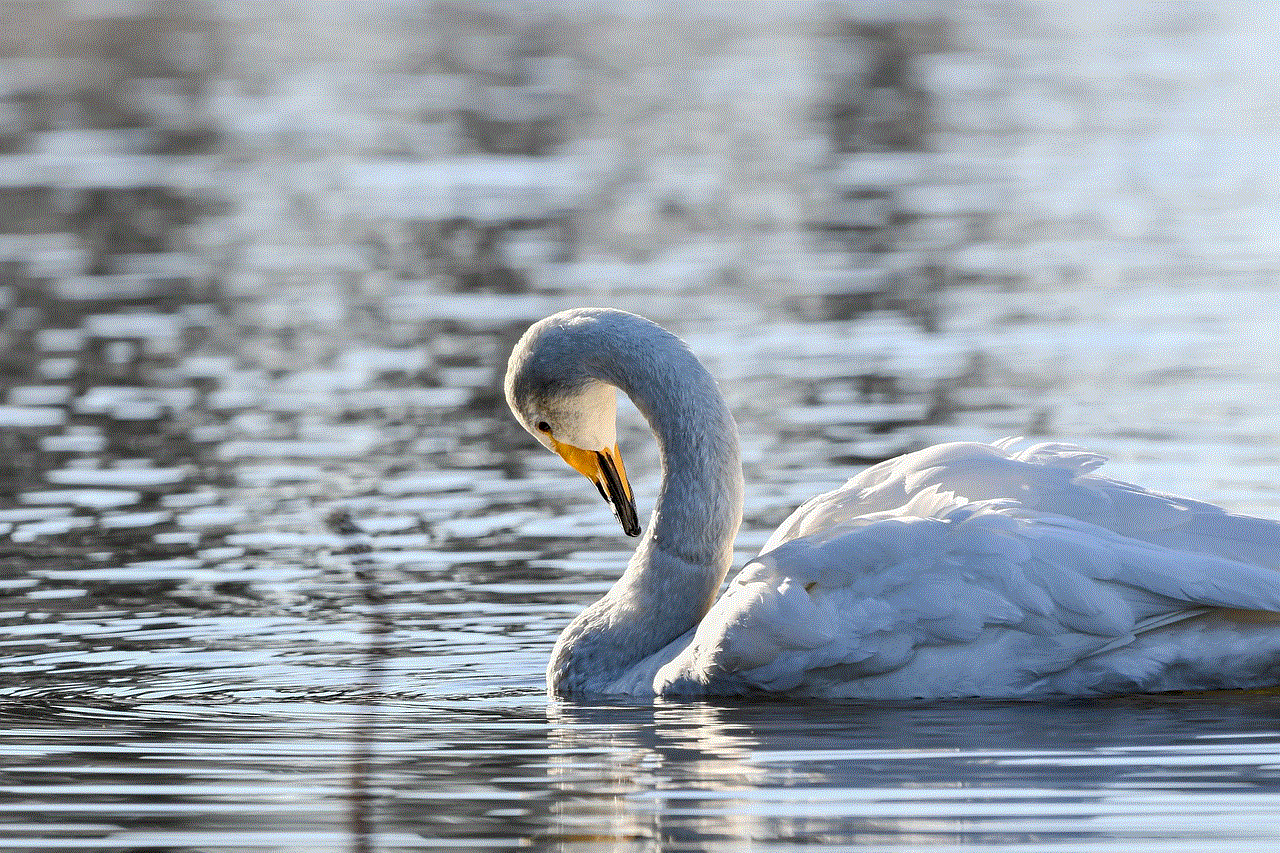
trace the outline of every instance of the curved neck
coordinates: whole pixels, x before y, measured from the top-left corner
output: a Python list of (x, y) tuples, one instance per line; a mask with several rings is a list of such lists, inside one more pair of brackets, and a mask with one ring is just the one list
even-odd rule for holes
[(561, 636), (548, 671), (549, 684), (554, 692), (601, 692), (636, 664), (697, 625), (711, 605), (732, 560), (733, 544), (742, 518), (743, 481), (736, 425), (710, 375), (679, 338), (640, 318), (622, 314), (628, 320), (600, 331), (585, 365), (592, 376), (627, 393), (649, 423), (659, 443), (662, 465), (661, 487), (650, 522), (623, 576), (602, 599), (583, 612)]
[(655, 508), (631, 566), (636, 566), (648, 551), (655, 548), (689, 563), (715, 569), (717, 589), (732, 558), (732, 545), (742, 518), (743, 482), (737, 427), (711, 376), (679, 339), (667, 334), (666, 346), (656, 346), (648, 358), (638, 358), (634, 347), (630, 351), (627, 374), (601, 378), (627, 393), (648, 422), (659, 444), (662, 476)]

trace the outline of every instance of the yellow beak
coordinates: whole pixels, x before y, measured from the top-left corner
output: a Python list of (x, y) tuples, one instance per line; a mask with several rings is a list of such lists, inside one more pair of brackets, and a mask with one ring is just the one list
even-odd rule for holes
[(569, 465), (592, 481), (613, 510), (625, 533), (630, 536), (638, 536), (641, 531), (634, 499), (617, 445), (598, 451), (589, 451), (551, 439), (554, 449)]

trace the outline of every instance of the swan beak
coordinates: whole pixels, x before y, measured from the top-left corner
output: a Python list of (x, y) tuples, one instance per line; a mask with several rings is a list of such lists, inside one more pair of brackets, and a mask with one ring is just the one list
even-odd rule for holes
[(569, 465), (592, 481), (613, 510), (625, 533), (629, 536), (638, 536), (641, 531), (634, 499), (618, 447), (608, 448), (597, 451), (590, 451), (552, 440), (553, 448)]

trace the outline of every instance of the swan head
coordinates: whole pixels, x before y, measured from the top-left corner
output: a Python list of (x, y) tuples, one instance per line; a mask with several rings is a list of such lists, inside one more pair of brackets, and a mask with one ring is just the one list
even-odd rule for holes
[(558, 454), (566, 463), (593, 482), (613, 511), (628, 536), (639, 536), (640, 527), (634, 499), (616, 440), (616, 389), (588, 373), (589, 349), (581, 335), (574, 333), (573, 317), (568, 312), (539, 321), (524, 334), (512, 352), (504, 384), (507, 401), (518, 422), (546, 448)]

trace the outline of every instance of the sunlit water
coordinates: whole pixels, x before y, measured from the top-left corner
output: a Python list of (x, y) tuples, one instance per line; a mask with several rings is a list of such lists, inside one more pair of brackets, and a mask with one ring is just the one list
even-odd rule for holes
[[(124, 95), (70, 96), (50, 82), (83, 66), (6, 60), (13, 92), (48, 84), (58, 99), (83, 97), (76, 114), (6, 90), (0, 175), (4, 368), (0, 418), (0, 847), (25, 850), (334, 850), (492, 849), (1272, 851), (1280, 838), (1280, 696), (1268, 692), (1053, 703), (816, 704), (774, 701), (594, 705), (547, 701), (542, 670), (560, 628), (617, 577), (631, 546), (592, 488), (522, 434), (506, 412), (496, 384), (509, 349), (525, 325), (563, 306), (601, 302), (641, 312), (681, 333), (719, 379), (742, 430), (749, 496), (737, 562), (749, 558), (792, 507), (871, 462), (932, 441), (1022, 434), (1075, 440), (1112, 455), (1111, 473), (1248, 512), (1280, 517), (1274, 243), (1267, 89), (1230, 47), (1251, 24), (1229, 8), (1209, 23), (1168, 11), (1134, 24), (1063, 19), (961, 9), (915, 28), (851, 30), (781, 4), (766, 39), (713, 13), (687, 32), (661, 17), (622, 16), (582, 45), (490, 18), (289, 21), (226, 8), (218, 25), (180, 15), (157, 24), (182, 51), (112, 53), (136, 13), (102, 16), (86, 63), (125, 64)], [(622, 406), (622, 448), (642, 507), (657, 490), (656, 452), (633, 408)], [(716, 120), (750, 135), (730, 152), (697, 150)], [(684, 59), (655, 67), (634, 50), (659, 38)], [(356, 46), (370, 59), (359, 71), (314, 57)], [(650, 99), (676, 85), (691, 93), (656, 121)], [(631, 164), (627, 146), (648, 146), (660, 169)], [(1217, 167), (1218, 141), (1251, 178)], [(602, 83), (575, 87), (574, 61)], [(932, 110), (926, 146), (914, 112)]]

